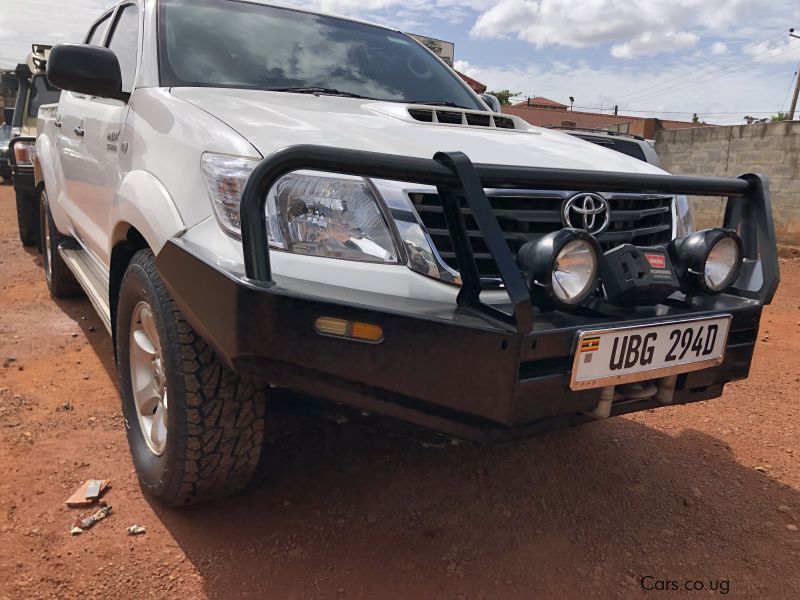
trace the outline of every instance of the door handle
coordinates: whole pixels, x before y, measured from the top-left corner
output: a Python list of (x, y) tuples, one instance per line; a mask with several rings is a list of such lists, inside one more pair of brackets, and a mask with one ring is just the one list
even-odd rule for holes
[(62, 123), (61, 120), (57, 119), (54, 122), (55, 127), (60, 129), (62, 127)]
[(77, 125), (74, 129), (74, 133), (79, 137), (83, 138), (85, 134), (85, 130), (82, 127), (78, 126)]

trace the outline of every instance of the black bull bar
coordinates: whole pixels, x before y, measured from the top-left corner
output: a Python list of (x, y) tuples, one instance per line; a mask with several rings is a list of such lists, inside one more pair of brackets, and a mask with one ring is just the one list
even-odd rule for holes
[[(265, 206), (267, 193), (283, 175), (303, 169), (437, 186), (463, 284), (457, 298), (460, 309), (476, 312), (510, 330), (523, 334), (533, 331), (534, 310), (528, 289), (485, 194), (484, 188), (561, 190), (574, 191), (660, 193), (727, 198), (723, 227), (738, 230), (744, 245), (744, 264), (741, 275), (728, 294), (769, 304), (779, 285), (779, 268), (771, 205), (766, 177), (748, 173), (737, 178), (703, 177), (593, 171), (479, 164), (474, 164), (462, 152), (440, 152), (428, 159), (311, 145), (296, 145), (281, 150), (262, 160), (248, 179), (241, 199), (241, 225), (246, 275), (252, 284), (262, 287), (272, 286)], [(469, 240), (460, 199), (465, 198), (490, 253), (497, 265), (512, 306), (511, 314), (481, 302), (482, 282)]]

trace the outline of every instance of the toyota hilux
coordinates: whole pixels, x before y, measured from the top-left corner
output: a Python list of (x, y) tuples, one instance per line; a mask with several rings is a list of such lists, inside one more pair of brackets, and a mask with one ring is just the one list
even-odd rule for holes
[[(133, 461), (143, 488), (167, 505), (195, 502), (228, 493), (247, 484), (262, 450), (268, 391), (276, 388), (386, 416), (454, 438), (485, 444), (620, 414), (719, 397), (726, 383), (748, 376), (762, 310), (776, 292), (779, 275), (767, 183), (755, 173), (735, 178), (675, 177), (629, 156), (492, 111), (448, 66), (408, 35), (382, 26), (302, 10), (240, 0), (123, 0), (99, 17), (82, 43), (54, 46), (46, 66), (49, 80), (64, 91), (58, 104), (41, 109), (35, 160), (43, 182), (40, 208), (45, 278), (55, 298), (85, 291), (113, 339), (125, 423)], [(726, 198), (727, 209), (720, 227), (694, 231), (687, 196)]]

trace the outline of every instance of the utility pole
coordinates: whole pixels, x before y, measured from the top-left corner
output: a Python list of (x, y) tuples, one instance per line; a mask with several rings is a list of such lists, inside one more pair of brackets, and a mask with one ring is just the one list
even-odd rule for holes
[[(798, 101), (798, 97), (800, 94), (800, 66), (796, 76), (795, 86), (793, 94), (792, 100), (789, 111), (788, 120), (793, 120), (797, 106)], [(800, 39), (800, 35), (794, 34), (794, 27), (789, 32), (790, 37)]]

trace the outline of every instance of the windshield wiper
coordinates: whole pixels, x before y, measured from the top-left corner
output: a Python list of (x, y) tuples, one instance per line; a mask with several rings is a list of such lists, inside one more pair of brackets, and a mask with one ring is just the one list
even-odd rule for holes
[(403, 100), (404, 103), (411, 104), (438, 106), (450, 107), (454, 108), (467, 109), (467, 107), (462, 106), (456, 103), (451, 101), (435, 100), (419, 101), (415, 100)]
[(266, 88), (266, 91), (308, 94), (337, 96), (355, 98), (373, 100), (377, 100), (374, 98), (363, 96), (358, 94), (340, 90), (334, 88), (316, 87), (285, 87), (281, 88)]

